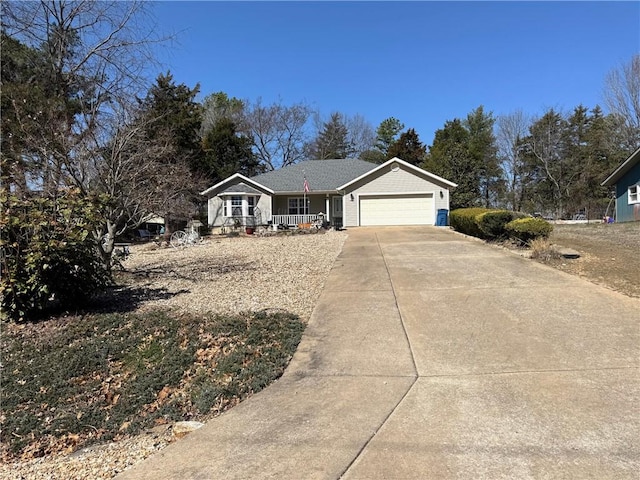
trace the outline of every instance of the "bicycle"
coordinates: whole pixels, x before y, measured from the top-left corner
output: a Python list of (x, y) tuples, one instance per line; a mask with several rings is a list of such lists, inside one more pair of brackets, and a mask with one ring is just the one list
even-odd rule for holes
[(176, 248), (184, 246), (188, 246), (196, 244), (200, 240), (200, 236), (197, 231), (186, 232), (181, 230), (172, 233), (169, 242), (172, 247)]

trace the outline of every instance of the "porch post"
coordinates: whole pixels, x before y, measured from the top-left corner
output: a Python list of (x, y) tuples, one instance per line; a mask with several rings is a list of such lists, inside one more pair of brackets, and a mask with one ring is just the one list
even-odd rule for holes
[(331, 218), (330, 217), (330, 199), (329, 194), (327, 194), (326, 193), (325, 202), (326, 221), (329, 222), (330, 222)]

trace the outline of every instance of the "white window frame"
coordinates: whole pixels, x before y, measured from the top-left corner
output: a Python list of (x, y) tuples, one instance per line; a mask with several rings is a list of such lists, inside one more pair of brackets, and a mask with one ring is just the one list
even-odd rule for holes
[(230, 197), (230, 209), (232, 217), (242, 217), (244, 212), (243, 204), (245, 203), (244, 199), (242, 195), (234, 195)]
[(251, 195), (227, 195), (222, 199), (223, 207), (223, 218), (244, 217), (251, 217), (255, 215), (255, 209), (258, 203), (258, 197)]
[[(287, 211), (289, 215), (302, 215), (306, 213), (305, 202), (304, 197), (287, 197)], [(291, 201), (296, 199), (296, 207), (294, 208), (298, 211), (292, 213), (292, 208)]]
[(639, 204), (640, 202), (640, 184), (636, 184), (628, 187), (628, 204)]

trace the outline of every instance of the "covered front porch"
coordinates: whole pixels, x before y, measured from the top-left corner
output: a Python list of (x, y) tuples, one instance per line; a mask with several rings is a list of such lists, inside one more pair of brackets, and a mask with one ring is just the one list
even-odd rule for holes
[(299, 196), (295, 194), (289, 195), (278, 195), (273, 197), (272, 202), (272, 209), (271, 224), (277, 226), (281, 225), (289, 227), (311, 224), (321, 221), (333, 226), (342, 227), (342, 205), (343, 199), (341, 195), (336, 195), (334, 191), (333, 194), (325, 193), (318, 194), (316, 193)]

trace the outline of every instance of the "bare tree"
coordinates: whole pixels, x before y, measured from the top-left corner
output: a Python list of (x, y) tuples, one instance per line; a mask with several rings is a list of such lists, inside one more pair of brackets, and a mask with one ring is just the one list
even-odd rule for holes
[(356, 114), (350, 117), (346, 117), (345, 121), (348, 131), (348, 142), (353, 146), (354, 156), (359, 156), (364, 152), (372, 150), (376, 141), (376, 134), (372, 125), (360, 114)]
[(527, 136), (531, 123), (531, 119), (521, 110), (517, 110), (511, 114), (499, 116), (497, 120), (497, 124), (496, 141), (498, 149), (498, 154), (507, 184), (507, 200), (512, 210), (517, 211), (521, 210), (524, 198), (523, 177), (525, 174), (525, 161), (522, 150), (522, 140)]
[(609, 72), (605, 78), (604, 98), (608, 107), (612, 113), (620, 117), (624, 123), (624, 127), (626, 135), (626, 146), (629, 151), (633, 151), (640, 146), (640, 55), (634, 55), (629, 63), (621, 65), (620, 67)]
[(23, 105), (33, 102), (31, 96), (12, 99), (16, 112), (18, 134), (23, 135), (29, 145), (29, 153), (34, 157), (31, 182), (37, 184), (44, 190), (54, 191), (66, 185), (80, 185), (87, 182), (91, 173), (85, 160), (94, 153), (95, 139), (105, 136), (101, 131), (104, 117), (114, 108), (114, 102), (124, 98), (130, 98), (143, 91), (146, 83), (145, 71), (152, 60), (151, 45), (164, 39), (155, 35), (147, 9), (148, 3), (138, 0), (129, 2), (88, 0), (76, 1), (42, 0), (38, 2), (4, 1), (1, 5), (3, 34), (38, 52), (41, 60), (32, 82), (43, 101), (35, 117)]
[[(84, 187), (107, 197), (106, 207), (102, 211), (102, 224), (95, 236), (100, 239), (100, 252), (105, 264), (109, 266), (115, 238), (127, 231), (136, 227), (155, 216), (189, 218), (195, 212), (193, 199), (204, 186), (204, 182), (191, 172), (185, 159), (180, 159), (169, 131), (150, 138), (147, 134), (148, 126), (157, 121), (130, 105), (121, 105), (120, 109), (111, 116), (106, 126), (109, 130), (108, 142), (99, 149), (100, 154), (91, 156), (86, 164), (91, 173), (91, 182)], [(97, 145), (100, 139), (95, 139)]]
[(273, 170), (294, 164), (304, 157), (303, 148), (307, 139), (307, 134), (305, 128), (313, 110), (308, 105), (301, 103), (286, 106), (279, 102), (271, 105), (263, 105), (259, 98), (255, 103), (247, 105), (245, 112), (243, 125), (249, 135), (253, 140), (255, 153), (266, 170)]
[(132, 107), (148, 87), (147, 68), (154, 63), (151, 46), (167, 39), (156, 35), (148, 8), (150, 3), (138, 0), (128, 2), (89, 0), (41, 0), (37, 2), (4, 1), (1, 5), (3, 43), (7, 38), (18, 48), (17, 55), (27, 53), (32, 57), (31, 68), (13, 82), (25, 81), (29, 88), (8, 88), (11, 98), (6, 98), (3, 87), (3, 106), (9, 106), (12, 123), (3, 126), (3, 138), (7, 132), (20, 138), (19, 151), (12, 152), (13, 158), (30, 157), (29, 171), (16, 160), (10, 164), (16, 171), (11, 178), (24, 177), (14, 182), (53, 194), (69, 186), (79, 187), (85, 195), (101, 194), (107, 202), (102, 212), (103, 224), (96, 232), (100, 251), (105, 265), (110, 268), (110, 255), (116, 235), (135, 227), (153, 215), (163, 215), (183, 208), (194, 208), (189, 202), (192, 191), (200, 186), (175, 152), (167, 134), (149, 139), (146, 128), (151, 120)]
[(569, 153), (570, 143), (568, 139), (569, 123), (564, 114), (557, 112), (553, 109), (549, 109), (541, 118), (534, 122), (530, 129), (530, 133), (523, 146), (529, 156), (530, 161), (534, 168), (539, 171), (538, 188), (544, 181), (550, 188), (549, 192), (557, 217), (561, 218), (565, 213), (566, 202), (580, 171), (574, 163)]

